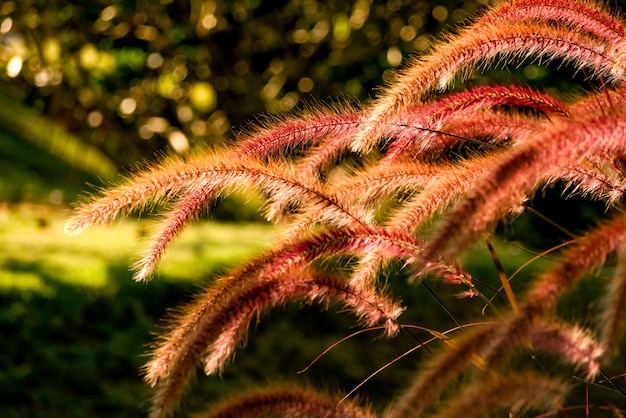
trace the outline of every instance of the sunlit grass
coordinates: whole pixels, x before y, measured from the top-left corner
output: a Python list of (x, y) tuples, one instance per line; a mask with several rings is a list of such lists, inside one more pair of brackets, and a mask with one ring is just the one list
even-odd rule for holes
[[(67, 236), (63, 230), (63, 223), (69, 214), (68, 210), (56, 210), (47, 206), (22, 206), (11, 209), (7, 206), (0, 209), (0, 292), (36, 292), (50, 296), (54, 295), (54, 284), (78, 286), (94, 290), (114, 290), (121, 280), (130, 280), (132, 274), (131, 267), (146, 244), (152, 232), (154, 223), (151, 219), (129, 219), (109, 225), (96, 225), (74, 237)], [(200, 282), (226, 269), (244, 262), (268, 246), (277, 232), (271, 225), (260, 223), (224, 223), (209, 221), (201, 221), (186, 229), (165, 255), (154, 276), (156, 280), (175, 282)], [(477, 245), (471, 255), (463, 260), (463, 264), (481, 279), (497, 276), (494, 265), (484, 245)], [(509, 276), (517, 268), (533, 258), (533, 254), (494, 238), (494, 244)], [(515, 279), (515, 286), (521, 285), (527, 275), (550, 261), (544, 260), (533, 260), (521, 273), (521, 277)], [(120, 277), (120, 265), (125, 267), (124, 277)]]
[(259, 224), (228, 224), (212, 222), (202, 222), (184, 232), (181, 238), (165, 256), (158, 272), (160, 277), (168, 279), (183, 279), (192, 280), (201, 278), (218, 268), (228, 265), (235, 265), (246, 261), (251, 256), (258, 253), (267, 247), (275, 233), (271, 225)]
[[(94, 289), (104, 289), (115, 284), (121, 278), (112, 276), (111, 265), (132, 265), (149, 237), (151, 221), (131, 219), (111, 225), (96, 226), (75, 237), (69, 237), (63, 231), (63, 222), (68, 213), (41, 207), (24, 207), (11, 209), (5, 207), (0, 210), (0, 291), (35, 291), (52, 295), (51, 289), (42, 276), (62, 284), (81, 286)], [(239, 224), (202, 221), (187, 229), (163, 259), (156, 277), (160, 280), (176, 280), (197, 281), (205, 278), (217, 269), (236, 264), (262, 250), (271, 239), (273, 233), (271, 226), (263, 224)]]

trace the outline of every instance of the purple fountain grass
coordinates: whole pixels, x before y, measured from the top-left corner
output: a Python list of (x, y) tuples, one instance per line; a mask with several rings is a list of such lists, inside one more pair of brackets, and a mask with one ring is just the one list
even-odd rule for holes
[(535, 137), (510, 153), (500, 163), (484, 173), (478, 181), (480, 185), (471, 196), (459, 205), (448, 219), (447, 224), (442, 228), (425, 253), (426, 258), (445, 251), (449, 254), (454, 254), (474, 240), (496, 220), (510, 210), (513, 205), (519, 205), (521, 199), (529, 195), (548, 179), (554, 177), (554, 167), (568, 166), (581, 157), (605, 153), (618, 153), (626, 151), (626, 144), (622, 140), (626, 130), (626, 116), (618, 114), (612, 115), (593, 115), (581, 120), (564, 122), (557, 129)]
[(175, 206), (164, 218), (162, 224), (157, 232), (151, 237), (149, 245), (135, 265), (135, 273), (133, 277), (135, 281), (147, 281), (165, 251), (184, 228), (194, 219), (200, 216), (201, 212), (207, 209), (211, 201), (215, 198), (217, 194), (214, 186), (202, 184), (200, 187), (190, 190), (177, 201)]
[[(379, 171), (384, 179), (395, 180), (402, 176), (403, 184), (415, 189), (419, 186), (419, 192), (411, 197), (399, 208), (391, 210), (384, 222), (384, 229), (394, 233), (415, 232), (427, 222), (439, 211), (443, 211), (446, 207), (462, 197), (470, 190), (474, 180), (495, 157), (493, 156), (482, 158), (478, 158), (456, 165), (445, 163), (434, 164), (414, 162), (410, 164), (403, 161), (397, 168), (384, 164), (381, 171), (380, 165), (360, 176), (356, 176), (352, 182), (340, 186), (340, 190), (349, 191), (353, 187), (361, 184), (374, 185), (379, 178)], [(370, 282), (375, 277), (386, 257), (381, 253), (373, 249), (368, 256), (360, 261), (352, 279), (361, 282)], [(397, 186), (395, 181), (388, 181), (385, 185), (381, 185), (376, 189), (378, 193), (363, 191), (354, 194), (369, 205), (373, 205), (381, 198), (393, 191), (404, 190), (411, 190), (406, 188), (401, 189)], [(432, 260), (427, 261), (420, 272), (438, 270), (442, 264), (441, 260)], [(423, 252), (419, 251), (418, 256), (423, 258)]]
[(479, 109), (503, 106), (531, 109), (546, 115), (557, 114), (567, 115), (569, 111), (568, 106), (553, 96), (525, 86), (511, 85), (486, 85), (472, 88), (444, 96), (434, 102), (410, 109), (410, 114), (416, 113), (416, 117), (428, 119), (444, 119), (453, 118)]
[(415, 159), (438, 160), (456, 146), (461, 146), (469, 144), (473, 144), (480, 147), (498, 150), (523, 141), (531, 135), (542, 129), (542, 125), (550, 122), (506, 112), (483, 110), (477, 110), (476, 112), (458, 115), (452, 120), (445, 122), (439, 129), (422, 136), (420, 140), (412, 143), (402, 142), (398, 144), (392, 143), (381, 160), (381, 166), (400, 157), (407, 156)]
[[(463, 138), (475, 138), (477, 134), (471, 133), (467, 137), (463, 133), (450, 128), (450, 124), (454, 124), (457, 120), (484, 120), (476, 117), (475, 112), (504, 106), (529, 110), (534, 110), (545, 115), (568, 115), (567, 106), (553, 97), (525, 87), (511, 86), (484, 86), (474, 88), (447, 96), (431, 104), (426, 104), (422, 106), (415, 106), (400, 114), (384, 136), (395, 138), (385, 155), (386, 159), (392, 159), (397, 155), (404, 153), (408, 148), (417, 148), (420, 152), (411, 153), (414, 157), (431, 148), (436, 148), (430, 145), (437, 142), (429, 139), (435, 136), (442, 139), (459, 140)], [(426, 128), (416, 130), (415, 126)], [(447, 148), (446, 144), (437, 148)]]
[(626, 314), (623, 307), (626, 306), (626, 261), (623, 246), (619, 251), (619, 255), (617, 267), (614, 276), (611, 281), (605, 294), (603, 302), (603, 310), (600, 319), (600, 340), (609, 357), (615, 357), (619, 352), (619, 345), (626, 333)]
[(229, 159), (214, 155), (196, 157), (184, 160), (173, 158), (148, 168), (128, 178), (125, 183), (105, 191), (101, 196), (89, 203), (84, 204), (65, 225), (65, 230), (70, 234), (78, 234), (85, 228), (95, 223), (108, 223), (120, 215), (124, 215), (134, 210), (141, 209), (151, 202), (176, 197), (195, 187), (209, 177), (214, 174), (215, 187), (223, 187), (224, 177), (237, 173), (236, 168), (230, 166), (225, 162)]
[(288, 154), (288, 151), (300, 148), (308, 148), (320, 144), (326, 137), (347, 137), (354, 133), (361, 123), (362, 111), (346, 104), (337, 109), (329, 108), (320, 108), (308, 111), (308, 112), (285, 118), (273, 118), (265, 123), (251, 128), (248, 132), (244, 132), (238, 135), (239, 144), (235, 152), (236, 156), (244, 158), (257, 158), (279, 154)]
[(359, 406), (354, 401), (344, 400), (310, 388), (303, 388), (289, 384), (275, 385), (268, 389), (255, 390), (243, 395), (214, 406), (210, 412), (196, 415), (195, 418), (256, 418), (262, 416), (282, 416), (296, 418), (313, 418), (317, 417), (338, 418), (375, 418), (376, 414), (368, 408)]
[(337, 181), (335, 187), (339, 198), (351, 200), (366, 207), (372, 208), (398, 193), (402, 193), (421, 190), (433, 180), (438, 178), (444, 169), (443, 164), (415, 161), (405, 157), (388, 164), (377, 164), (360, 171), (355, 171), (353, 176)]
[[(300, 161), (296, 167), (296, 171), (303, 176), (311, 177), (316, 177), (323, 173), (346, 154), (349, 149), (355, 129), (351, 134), (333, 136), (322, 142)], [(357, 126), (361, 126), (360, 122)]]
[[(474, 388), (483, 388), (485, 376), (489, 379), (498, 374), (494, 360), (484, 356), (489, 352), (490, 335), (497, 331), (497, 326), (489, 326), (476, 329), (461, 338), (450, 343), (452, 349), (443, 353), (430, 362), (427, 369), (421, 371), (406, 394), (401, 398), (390, 416), (394, 418), (419, 416), (423, 410), (448, 382), (471, 363), (475, 366), (476, 378), (469, 381), (469, 389), (456, 398), (441, 412), (442, 416), (480, 416), (466, 410), (462, 415), (457, 408), (473, 399), (477, 402), (485, 403), (483, 412), (494, 406), (488, 402), (503, 402), (513, 406), (517, 404), (519, 393), (503, 389), (497, 400), (489, 398), (477, 400)], [(509, 352), (529, 341), (537, 348), (559, 354), (559, 358), (583, 368), (590, 377), (599, 371), (598, 357), (603, 353), (601, 347), (585, 332), (579, 328), (560, 323), (548, 322), (539, 322), (528, 336), (516, 335), (516, 340), (509, 340), (507, 347)], [(515, 374), (507, 373), (502, 376), (502, 380), (517, 379)], [(517, 388), (521, 390), (529, 390), (530, 388)], [(563, 397), (562, 391), (557, 398)]]
[(375, 228), (357, 228), (352, 230), (348, 229), (333, 230), (325, 233), (318, 234), (300, 240), (287, 246), (282, 250), (278, 251), (272, 258), (271, 263), (267, 263), (268, 274), (272, 274), (278, 271), (282, 271), (286, 266), (290, 267), (294, 265), (308, 263), (323, 256), (354, 253), (363, 255), (373, 251), (379, 252), (386, 258), (406, 259), (409, 264), (419, 257), (422, 250), (422, 243), (410, 235), (399, 231), (391, 231)]
[[(504, 357), (494, 359), (490, 354), (491, 336), (497, 333), (499, 324), (475, 329), (450, 343), (451, 349), (442, 353), (427, 365), (428, 367), (420, 372), (409, 389), (393, 410), (391, 417), (395, 418), (420, 416), (422, 412), (449, 381), (469, 365), (474, 364), (477, 375), (469, 383), (469, 388), (482, 388), (485, 376), (498, 376), (498, 363), (504, 360)], [(529, 342), (537, 349), (555, 353), (562, 360), (584, 369), (588, 377), (595, 376), (599, 370), (598, 358), (602, 355), (602, 348), (589, 334), (579, 328), (558, 322), (539, 321), (529, 330), (529, 334), (518, 333), (510, 336), (506, 341), (507, 359), (516, 348), (524, 347)], [(443, 416), (458, 416), (458, 412), (453, 405), (466, 402), (474, 396), (471, 389), (453, 401), (447, 408), (457, 411), (456, 415), (445, 412)], [(516, 396), (502, 392), (500, 401), (509, 402), (513, 406), (516, 402)], [(516, 377), (507, 372), (501, 377), (505, 380)], [(467, 416), (475, 416), (467, 412)], [(490, 402), (488, 399), (480, 402)]]
[(572, 287), (582, 275), (601, 265), (613, 251), (625, 245), (626, 241), (626, 215), (618, 214), (609, 219), (602, 222), (579, 239), (573, 244), (567, 247), (561, 256), (562, 260), (557, 266), (542, 273), (529, 289), (526, 299), (525, 311), (535, 314), (543, 312), (553, 306), (557, 299), (563, 292)]
[[(486, 157), (467, 160), (457, 166), (448, 164), (441, 166), (437, 176), (428, 183), (420, 193), (412, 197), (404, 204), (391, 213), (386, 223), (388, 229), (413, 232), (420, 228), (434, 216), (438, 211), (442, 211), (450, 205), (466, 195), (472, 189), (476, 182), (484, 173), (485, 169), (503, 158), (503, 155), (497, 153)], [(436, 258), (437, 254), (434, 251), (431, 256)]]
[[(568, 114), (567, 106), (553, 97), (525, 87), (517, 86), (484, 86), (457, 93), (436, 102), (410, 107), (395, 119), (387, 122), (387, 126), (380, 128), (385, 130), (384, 136), (395, 138), (387, 154), (387, 159), (400, 154), (412, 144), (419, 144), (419, 149), (427, 149), (426, 138), (435, 135), (458, 137), (458, 133), (448, 129), (440, 129), (443, 123), (472, 111), (499, 106), (509, 106), (530, 109), (547, 114)], [(365, 120), (364, 111), (359, 120), (349, 111), (343, 118), (337, 114), (330, 117), (337, 124), (347, 128), (334, 133), (320, 143), (316, 149), (298, 164), (298, 171), (305, 175), (313, 175), (347, 151), (353, 142), (353, 136), (363, 127)]]
[[(490, 363), (499, 363), (508, 357), (511, 345), (530, 337), (543, 317), (552, 309), (560, 296), (574, 285), (582, 275), (601, 265), (613, 251), (623, 246), (625, 242), (625, 217), (622, 213), (597, 226), (565, 249), (558, 264), (552, 268), (540, 274), (527, 293), (518, 315), (512, 315), (502, 320), (497, 331), (491, 338), (491, 343), (485, 354)], [(578, 363), (577, 357), (563, 360)], [(562, 350), (569, 350), (570, 346), (562, 346)]]
[(604, 7), (593, 1), (541, 0), (517, 0), (513, 2), (502, 2), (487, 13), (483, 20), (488, 20), (493, 23), (500, 22), (518, 22), (532, 20), (547, 22), (557, 22), (587, 33), (608, 41), (613, 45), (621, 45), (626, 34), (626, 28), (622, 20), (608, 12)]
[(455, 341), (448, 350), (444, 351), (434, 358), (418, 373), (402, 396), (393, 407), (389, 418), (406, 418), (419, 416), (439, 393), (446, 383), (473, 361), (477, 366), (482, 367), (480, 355), (483, 350), (489, 343), (489, 336), (494, 332), (494, 325), (488, 325), (472, 330)]
[[(153, 358), (146, 367), (146, 379), (153, 384), (161, 381), (153, 401), (152, 417), (162, 416), (168, 412), (181, 396), (190, 375), (201, 357), (205, 357), (205, 373), (212, 374), (220, 372), (238, 344), (243, 338), (251, 321), (264, 310), (298, 300), (327, 304), (332, 301), (338, 302), (351, 311), (367, 326), (373, 326), (384, 321), (389, 336), (398, 332), (397, 319), (403, 309), (394, 303), (381, 297), (380, 292), (370, 291), (352, 286), (343, 279), (325, 276), (306, 271), (290, 270), (279, 276), (258, 281), (247, 280), (243, 281), (236, 277), (224, 278), (216, 287), (223, 289), (217, 294), (212, 287), (199, 301), (187, 310), (173, 327), (174, 344), (166, 337), (162, 346), (157, 347)], [(179, 329), (186, 329), (185, 334), (181, 336)]]
[(353, 150), (367, 152), (384, 133), (384, 127), (389, 125), (396, 115), (403, 114), (413, 103), (423, 101), (428, 94), (437, 89), (443, 90), (449, 86), (456, 77), (466, 79), (471, 71), (480, 63), (486, 65), (497, 59), (505, 63), (517, 60), (535, 59), (545, 64), (557, 58), (575, 66), (578, 70), (587, 69), (611, 82), (623, 80), (626, 67), (620, 50), (611, 49), (606, 42), (566, 28), (530, 22), (503, 24), (491, 24), (480, 19), (475, 24), (463, 30), (457, 36), (449, 36), (445, 41), (438, 44), (432, 53), (409, 64), (372, 106), (366, 124), (357, 134), (352, 146)]
[(614, 113), (617, 109), (622, 108), (626, 103), (626, 85), (623, 80), (612, 89), (605, 88), (601, 91), (578, 98), (575, 102), (570, 104), (571, 119), (577, 119), (591, 113), (600, 114), (607, 114)]
[[(244, 160), (248, 157), (260, 158), (277, 154), (285, 154), (287, 150), (314, 144), (321, 141), (324, 137), (333, 135), (345, 137), (357, 126), (360, 116), (353, 109), (345, 108), (338, 112), (325, 109), (294, 117), (282, 119), (276, 119), (239, 136), (240, 142), (228, 159), (239, 159)], [(219, 194), (220, 188), (209, 184), (201, 186), (189, 191), (176, 203), (176, 207), (165, 217), (164, 224), (151, 240), (148, 248), (142, 257), (136, 264), (137, 271), (134, 277), (136, 281), (143, 281), (148, 278), (168, 246), (184, 227), (209, 205), (212, 198)], [(269, 219), (278, 219), (282, 208), (289, 203), (285, 200), (281, 200), (276, 208), (270, 207)], [(74, 228), (68, 224), (68, 230)]]
[(246, 186), (259, 188), (279, 200), (294, 200), (307, 203), (315, 201), (320, 205), (317, 209), (322, 213), (331, 205), (345, 216), (337, 216), (336, 219), (348, 219), (348, 223), (368, 224), (368, 214), (360, 212), (358, 207), (353, 208), (354, 213), (350, 213), (346, 208), (339, 207), (332, 197), (324, 194), (319, 185), (312, 181), (297, 177), (288, 166), (277, 164), (266, 165), (251, 159), (242, 164), (223, 157), (210, 158), (202, 157), (184, 161), (176, 160), (165, 164), (160, 168), (141, 173), (129, 179), (127, 183), (105, 192), (103, 196), (91, 203), (84, 205), (66, 225), (66, 231), (71, 234), (76, 234), (86, 227), (96, 222), (108, 222), (119, 215), (143, 206), (149, 202), (172, 198), (200, 185), (204, 189), (210, 188), (222, 190), (242, 188)]
[[(626, 49), (624, 21), (592, 0), (503, 0), (495, 3), (464, 28), (441, 39), (426, 56), (414, 58), (369, 105), (338, 104), (270, 118), (238, 135), (238, 146), (150, 166), (79, 207), (65, 227), (70, 234), (160, 201), (170, 204), (137, 267), (136, 280), (146, 280), (176, 236), (219, 197), (235, 190), (256, 190), (266, 199), (266, 218), (285, 225), (275, 245), (214, 281), (172, 320), (168, 331), (159, 338), (144, 369), (146, 381), (157, 389), (152, 401), (151, 418), (163, 417), (173, 412), (198, 364), (203, 363), (205, 374), (220, 374), (256, 318), (269, 309), (295, 302), (341, 305), (364, 327), (379, 326), (390, 337), (412, 327), (398, 321), (403, 308), (387, 293), (380, 277), (397, 266), (409, 268), (415, 283), (427, 286), (430, 275), (468, 288), (464, 295), (488, 302), (489, 283), (456, 264), (476, 240), (524, 212), (537, 192), (559, 186), (566, 198), (575, 194), (604, 202), (607, 210), (584, 234), (562, 245), (552, 265), (534, 274), (523, 292), (507, 292), (512, 309), (493, 303), (495, 319), (456, 338), (440, 338), (447, 348), (428, 360), (414, 379), (405, 382), (406, 393), (388, 408), (390, 418), (414, 417), (431, 410), (435, 416), (479, 416), (504, 409), (514, 412), (521, 407), (555, 410), (568, 385), (557, 378), (514, 371), (521, 357), (532, 355), (533, 350), (550, 353), (591, 380), (600, 372), (600, 365), (615, 356), (626, 327), (624, 256), (626, 245), (626, 216), (622, 207), (626, 181)], [(282, 386), (237, 398), (218, 406), (206, 417), (270, 415), (284, 413), (293, 416), (376, 416), (370, 409), (310, 390)], [(564, 99), (518, 84), (467, 87), (461, 83), (475, 72), (495, 64), (550, 63), (601, 85), (602, 90)], [(556, 307), (563, 294), (573, 289), (582, 276), (601, 266), (617, 253), (619, 262), (604, 299), (598, 340), (590, 330), (560, 320)], [(462, 381), (451, 396), (440, 396), (463, 373)], [(500, 279), (510, 281), (495, 254)], [(443, 303), (471, 303), (450, 297)]]
[[(524, 408), (556, 411), (569, 388), (566, 383), (558, 379), (548, 379), (536, 373), (530, 372), (522, 372), (520, 373), (510, 373), (504, 376), (493, 376), (489, 374), (485, 374), (480, 382), (476, 382), (459, 396), (454, 398), (444, 409), (433, 416), (440, 418), (454, 418), (462, 416), (468, 417), (482, 416), (486, 413), (506, 409), (511, 416), (520, 409)], [(414, 415), (397, 415), (397, 417), (411, 417)]]
[(553, 184), (558, 181), (562, 182), (564, 188), (564, 192), (570, 195), (576, 194), (606, 202), (607, 206), (615, 205), (619, 203), (626, 189), (626, 184), (623, 170), (619, 165), (619, 161), (608, 161), (602, 156), (593, 156), (597, 158), (588, 158), (579, 164), (565, 167), (557, 171), (546, 179), (546, 184)]
[[(302, 299), (308, 301), (326, 304), (332, 300), (341, 303), (363, 322), (364, 327), (374, 326), (382, 322), (386, 327), (386, 333), (391, 337), (398, 332), (397, 318), (403, 310), (400, 306), (381, 297), (379, 293), (372, 289), (368, 292), (366, 288), (353, 286), (345, 280), (296, 271), (287, 273), (282, 277), (269, 279), (231, 300), (225, 301), (220, 299), (220, 305), (227, 305), (222, 309), (229, 322), (223, 326), (210, 326), (213, 331), (223, 329), (213, 344), (205, 361), (205, 374), (213, 374), (221, 371), (226, 361), (232, 353), (237, 342), (241, 340), (250, 322), (261, 310), (284, 304), (289, 301)], [(218, 311), (215, 306), (212, 311)], [(203, 341), (209, 340), (203, 337)]]
[(107, 222), (122, 214), (153, 201), (172, 199), (182, 195), (175, 208), (170, 214), (162, 231), (156, 235), (149, 249), (138, 265), (137, 279), (146, 279), (166, 247), (187, 222), (209, 203), (205, 201), (220, 191), (226, 191), (244, 187), (256, 187), (274, 196), (276, 200), (307, 202), (308, 206), (307, 210), (316, 216), (315, 221), (324, 221), (339, 225), (368, 225), (372, 223), (370, 213), (357, 206), (346, 207), (331, 193), (326, 193), (319, 184), (298, 178), (286, 167), (275, 165), (270, 166), (253, 161), (246, 164), (226, 163), (218, 160), (209, 162), (204, 159), (195, 159), (190, 162), (173, 161), (161, 169), (152, 169), (150, 176), (144, 173), (131, 178), (128, 183), (108, 191), (102, 197), (83, 207), (66, 225), (66, 231), (71, 234), (76, 234), (86, 227), (96, 222)]
[(283, 248), (274, 250), (262, 255), (251, 261), (243, 268), (231, 273), (228, 277), (216, 282), (209, 290), (212, 295), (202, 305), (213, 303), (215, 297), (225, 292), (231, 287), (237, 287), (246, 282), (253, 282), (257, 278), (264, 280), (270, 278), (283, 275), (292, 269), (303, 268), (313, 261), (325, 256), (329, 257), (339, 254), (366, 254), (375, 249), (382, 252), (387, 258), (404, 258), (410, 260), (417, 257), (422, 245), (414, 238), (406, 234), (398, 233), (391, 233), (381, 230), (362, 228), (358, 230), (341, 230), (317, 234), (292, 243), (285, 243)]
[(599, 359), (603, 354), (604, 350), (599, 342), (597, 342), (589, 332), (576, 326), (553, 321), (538, 321), (532, 331), (530, 339), (533, 348), (539, 351), (541, 350), (555, 354), (557, 358), (574, 365), (584, 370), (586, 378), (589, 380), (595, 377), (598, 373), (600, 368)]

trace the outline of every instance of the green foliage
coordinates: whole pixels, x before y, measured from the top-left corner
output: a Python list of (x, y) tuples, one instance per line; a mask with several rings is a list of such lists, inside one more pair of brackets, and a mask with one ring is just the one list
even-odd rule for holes
[(431, 42), (431, 34), (445, 25), (463, 20), (481, 4), (476, 1), (431, 3), (394, 0), (383, 3), (303, 0), (269, 2), (212, 0), (208, 1), (146, 1), (52, 2), (40, 0), (32, 2), (4, 2), (0, 11), (0, 35), (4, 41), (0, 47), (0, 88), (11, 94), (14, 99), (61, 123), (67, 131), (74, 133), (84, 141), (97, 146), (119, 165), (126, 167), (141, 158), (152, 159), (155, 151), (185, 152), (188, 147), (221, 144), (230, 136), (230, 126), (240, 126), (254, 114), (279, 113), (300, 107), (302, 103), (337, 96), (349, 101), (365, 99), (373, 88), (389, 80), (390, 72), (410, 52), (426, 50)]
[[(0, 303), (0, 333), (4, 339), (0, 362), (0, 401), (3, 417), (83, 417), (88, 416), (135, 417), (144, 413), (149, 392), (137, 375), (143, 360), (141, 355), (169, 305), (186, 301), (202, 279), (260, 250), (273, 232), (265, 226), (204, 223), (181, 238), (177, 251), (165, 260), (161, 272), (162, 281), (151, 286), (133, 284), (127, 266), (136, 241), (144, 234), (147, 222), (130, 221), (116, 228), (95, 230), (76, 240), (68, 238), (62, 231), (61, 222), (64, 215), (45, 206), (22, 206), (9, 208), (4, 205), (0, 210)], [(221, 394), (234, 382), (212, 389)], [(197, 266), (192, 271), (190, 262)]]
[[(14, 203), (25, 201), (53, 204), (59, 204), (74, 200), (84, 188), (84, 182), (95, 184), (99, 183), (98, 179), (92, 174), (86, 173), (78, 168), (81, 164), (74, 164), (74, 160), (70, 162), (66, 160), (74, 154), (64, 154), (62, 158), (47, 151), (34, 144), (33, 138), (27, 139), (22, 135), (0, 127), (0, 159), (3, 169), (0, 179), (0, 201)], [(60, 142), (67, 139), (60, 132), (58, 138)], [(105, 163), (102, 167), (94, 168), (95, 172), (109, 166)], [(86, 159), (87, 164), (97, 162)]]

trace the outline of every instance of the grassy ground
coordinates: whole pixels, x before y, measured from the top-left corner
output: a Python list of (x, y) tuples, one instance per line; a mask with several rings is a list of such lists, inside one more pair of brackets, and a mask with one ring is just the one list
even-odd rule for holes
[(264, 224), (236, 225), (204, 222), (187, 231), (165, 259), (157, 278), (149, 285), (133, 283), (128, 269), (145, 233), (148, 222), (132, 220), (107, 227), (95, 227), (76, 237), (67, 237), (61, 228), (64, 214), (43, 206), (9, 207), (0, 208), (0, 337), (3, 341), (0, 356), (0, 400), (3, 417), (126, 417), (143, 415), (149, 391), (137, 373), (145, 360), (142, 356), (167, 309), (187, 300), (208, 276), (259, 251), (271, 236), (271, 230)]

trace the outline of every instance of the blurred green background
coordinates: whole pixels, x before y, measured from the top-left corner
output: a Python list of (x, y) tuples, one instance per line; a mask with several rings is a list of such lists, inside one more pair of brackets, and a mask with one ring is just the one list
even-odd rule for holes
[[(427, 50), (432, 41), (432, 33), (466, 19), (480, 6), (479, 2), (428, 2), (392, 0), (386, 2), (354, 1), (208, 1), (194, 0), (66, 2), (68, 1), (5, 1), (0, 4), (0, 90), (4, 93), (2, 121), (13, 120), (15, 108), (4, 103), (20, 104), (60, 126), (75, 141), (95, 148), (102, 154), (89, 163), (81, 163), (103, 174), (110, 171), (106, 159), (117, 168), (127, 167), (161, 152), (186, 152), (192, 147), (221, 146), (233, 138), (232, 128), (239, 131), (257, 115), (282, 113), (309, 104), (362, 100), (371, 96), (373, 89), (381, 86), (409, 53)], [(57, 147), (56, 153), (73, 161), (81, 154), (68, 155)], [(38, 137), (34, 142), (45, 147), (48, 141)], [(37, 137), (37, 127), (28, 136)]]
[[(0, 416), (5, 417), (135, 417), (146, 412), (150, 391), (139, 376), (145, 353), (168, 310), (189, 300), (210, 278), (261, 250), (271, 242), (275, 230), (262, 222), (254, 204), (244, 205), (245, 198), (231, 198), (221, 203), (211, 217), (189, 229), (166, 256), (157, 278), (147, 285), (132, 282), (129, 267), (150, 230), (151, 220), (134, 218), (111, 226), (94, 228), (73, 239), (62, 234), (62, 223), (77, 198), (160, 156), (229, 145), (237, 132), (272, 115), (317, 105), (362, 101), (371, 98), (409, 54), (426, 52), (439, 31), (462, 22), (484, 4), (480, 1), (388, 1), (134, 0), (62, 1), (0, 1), (0, 339)], [(222, 378), (201, 378), (185, 406), (194, 410), (232, 390), (278, 378), (306, 382), (346, 392), (386, 362), (431, 336), (427, 332), (389, 342), (370, 332), (344, 343), (303, 375), (297, 373), (329, 345), (353, 331), (351, 316), (333, 313), (320, 315), (318, 307), (294, 307), (266, 315)], [(392, 288), (410, 308), (404, 322), (449, 329), (455, 323), (426, 288), (409, 287), (401, 276), (392, 280)], [(420, 350), (367, 383), (359, 394), (381, 408), (402, 388), (426, 350)], [(572, 90), (548, 68), (528, 65), (477, 76), (522, 80), (551, 88)], [(498, 249), (510, 273), (533, 255), (517, 248), (499, 244)], [(497, 282), (493, 264), (482, 247), (468, 264), (475, 272)], [(460, 299), (448, 307), (458, 319), (480, 317), (481, 302)], [(449, 297), (459, 290), (432, 282), (432, 292)], [(534, 229), (533, 219), (523, 224)], [(548, 196), (545, 207), (554, 207)]]

